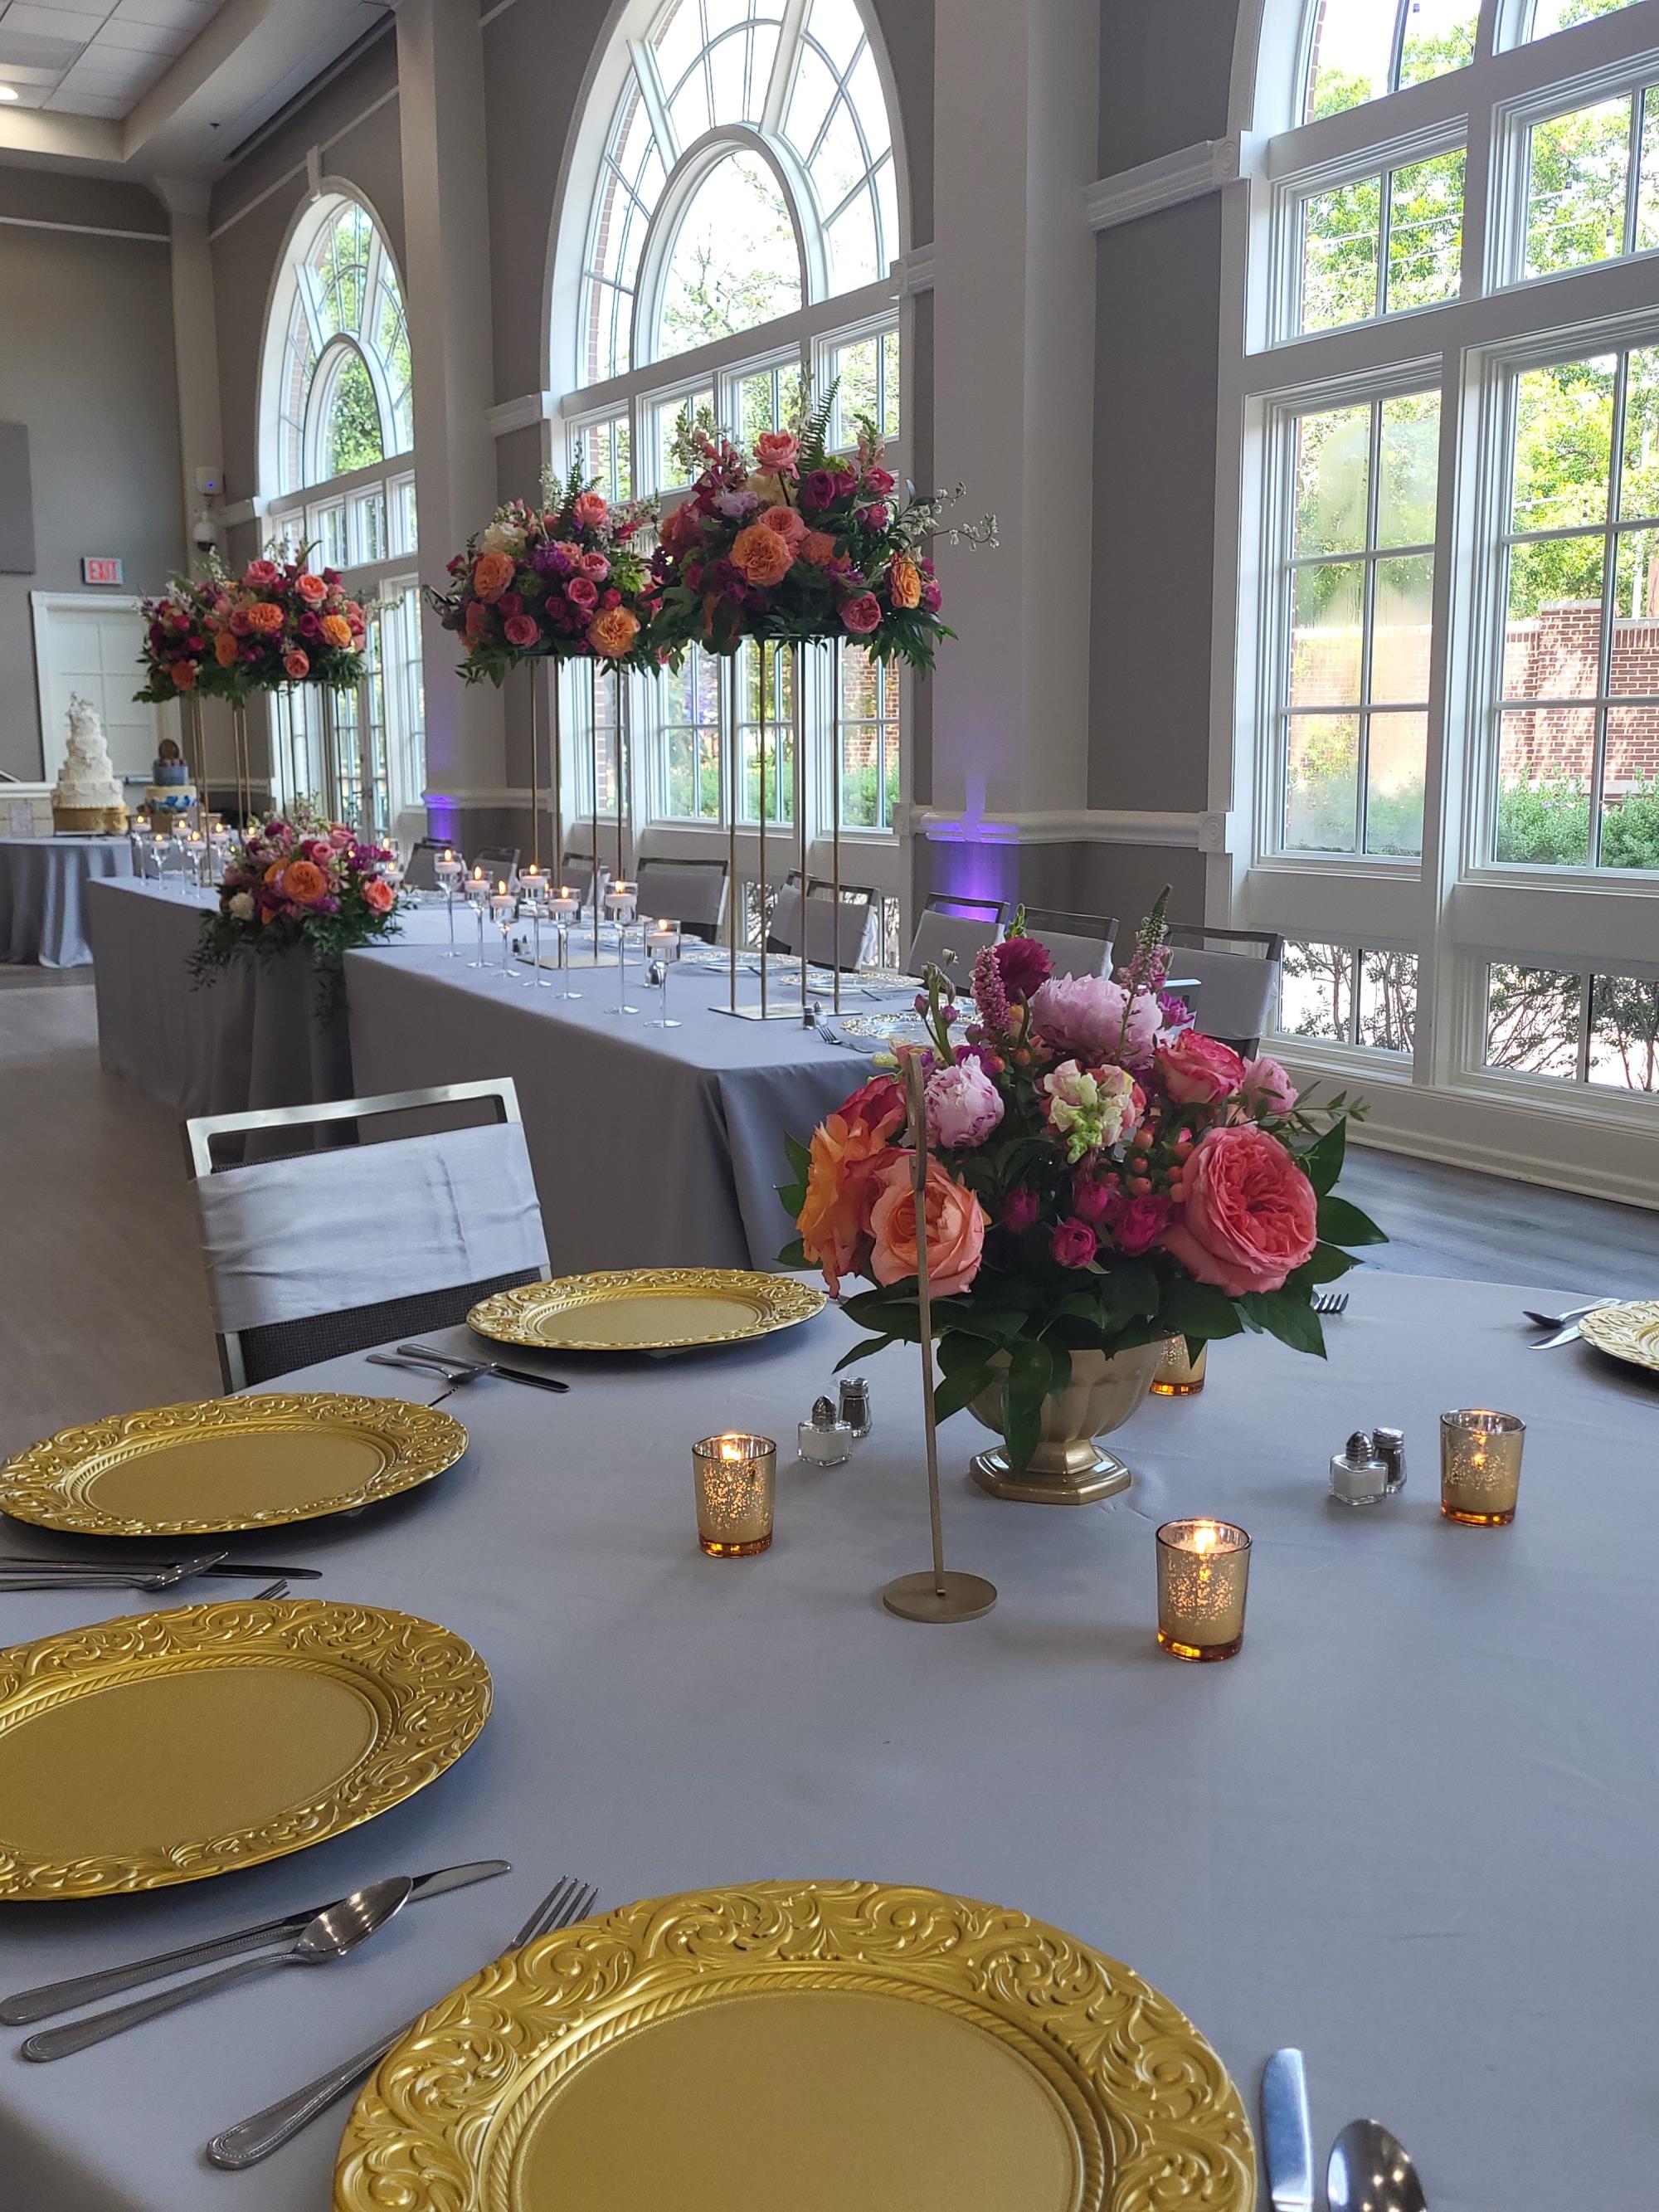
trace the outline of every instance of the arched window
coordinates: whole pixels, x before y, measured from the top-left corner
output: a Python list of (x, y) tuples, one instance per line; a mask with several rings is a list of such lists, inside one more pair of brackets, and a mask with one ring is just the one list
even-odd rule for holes
[(314, 204), (291, 239), (273, 307), (272, 336), (280, 331), (282, 355), (276, 368), (276, 434), (268, 447), (270, 495), (289, 495), (412, 447), (413, 423), (410, 343), (399, 279), (390, 252), (368, 210), (356, 199), (331, 192)]
[[(904, 477), (899, 319), (890, 269), (903, 250), (899, 155), (873, 20), (861, 0), (642, 0), (618, 9), (582, 120), (563, 215), (550, 349), (568, 448), (616, 498), (656, 491), (671, 505), (681, 489), (671, 448), (680, 410), (706, 413), (746, 441), (794, 416), (805, 392), (840, 380), (833, 436), (850, 447), (860, 413), (879, 422)], [(636, 689), (635, 829), (683, 848), (716, 835), (734, 803), (741, 830), (757, 817), (763, 720), (769, 814), (793, 811), (793, 699), (781, 659), (745, 649), (738, 669), (738, 728), (744, 769), (738, 791), (726, 793), (722, 733), (728, 696), (717, 667), (695, 651), (681, 672)], [(874, 835), (869, 870), (896, 912), (899, 861), (891, 833), (900, 784), (900, 683), (854, 649), (839, 655), (842, 825)], [(598, 805), (607, 813), (616, 804), (611, 733), (602, 726)], [(830, 777), (806, 796), (811, 829), (827, 833)], [(837, 702), (814, 685), (803, 712), (827, 722)], [(586, 687), (575, 686), (568, 707), (578, 723), (586, 711)], [(584, 765), (573, 800), (592, 806)]]
[(1659, 8), (1596, 0), (1268, 0), (1253, 114), (1262, 154), (1228, 221), (1245, 272), (1246, 331), (1224, 343), (1223, 376), (1242, 424), (1239, 642), (1231, 676), (1235, 771), (1249, 829), (1231, 867), (1233, 919), (1289, 939), (1280, 1028), (1285, 1053), (1328, 1073), (1368, 1065), (1401, 1133), (1429, 1110), (1472, 1158), (1491, 1156), (1493, 1108), (1554, 1118), (1507, 1125), (1609, 1191), (1620, 1188), (1620, 1145), (1659, 1135), (1659, 314), (1650, 256), (1659, 252)]

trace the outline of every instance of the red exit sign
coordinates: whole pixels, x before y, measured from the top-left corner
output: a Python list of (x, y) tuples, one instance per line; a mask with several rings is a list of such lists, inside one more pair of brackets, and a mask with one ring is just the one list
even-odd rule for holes
[(121, 558), (112, 556), (83, 556), (82, 562), (82, 579), (85, 585), (120, 586), (124, 581), (124, 565)]

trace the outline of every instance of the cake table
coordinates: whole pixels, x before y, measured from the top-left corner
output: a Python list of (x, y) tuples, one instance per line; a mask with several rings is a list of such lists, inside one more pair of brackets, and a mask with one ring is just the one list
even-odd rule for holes
[(84, 967), (93, 961), (85, 927), (86, 886), (91, 880), (132, 876), (131, 847), (128, 837), (64, 836), (0, 840), (0, 961), (53, 968)]

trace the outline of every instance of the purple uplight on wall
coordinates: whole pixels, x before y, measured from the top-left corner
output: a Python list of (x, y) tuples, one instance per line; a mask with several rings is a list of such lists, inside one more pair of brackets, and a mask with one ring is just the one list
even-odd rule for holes
[(939, 897), (1003, 901), (1011, 912), (1018, 897), (1018, 848), (1012, 842), (929, 839), (933, 848), (932, 874), (933, 893)]
[(441, 793), (426, 792), (422, 795), (428, 813), (428, 836), (459, 850), (459, 809), (457, 802)]

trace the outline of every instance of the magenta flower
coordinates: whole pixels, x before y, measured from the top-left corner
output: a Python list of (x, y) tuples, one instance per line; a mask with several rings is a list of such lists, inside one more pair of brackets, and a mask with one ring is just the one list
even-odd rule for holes
[(1094, 1230), (1085, 1221), (1073, 1215), (1058, 1224), (1053, 1231), (1051, 1241), (1051, 1255), (1058, 1265), (1070, 1268), (1080, 1268), (1087, 1266), (1094, 1258), (1097, 1247), (1097, 1241)]
[(1003, 1226), (1018, 1234), (1028, 1230), (1036, 1220), (1040, 1209), (1040, 1200), (1037, 1193), (1027, 1186), (1018, 1186), (1006, 1194), (1001, 1203), (1000, 1217)]
[(992, 956), (1005, 989), (1012, 995), (1028, 1000), (1052, 972), (1052, 958), (1046, 948), (1030, 937), (1009, 936), (992, 948)]

